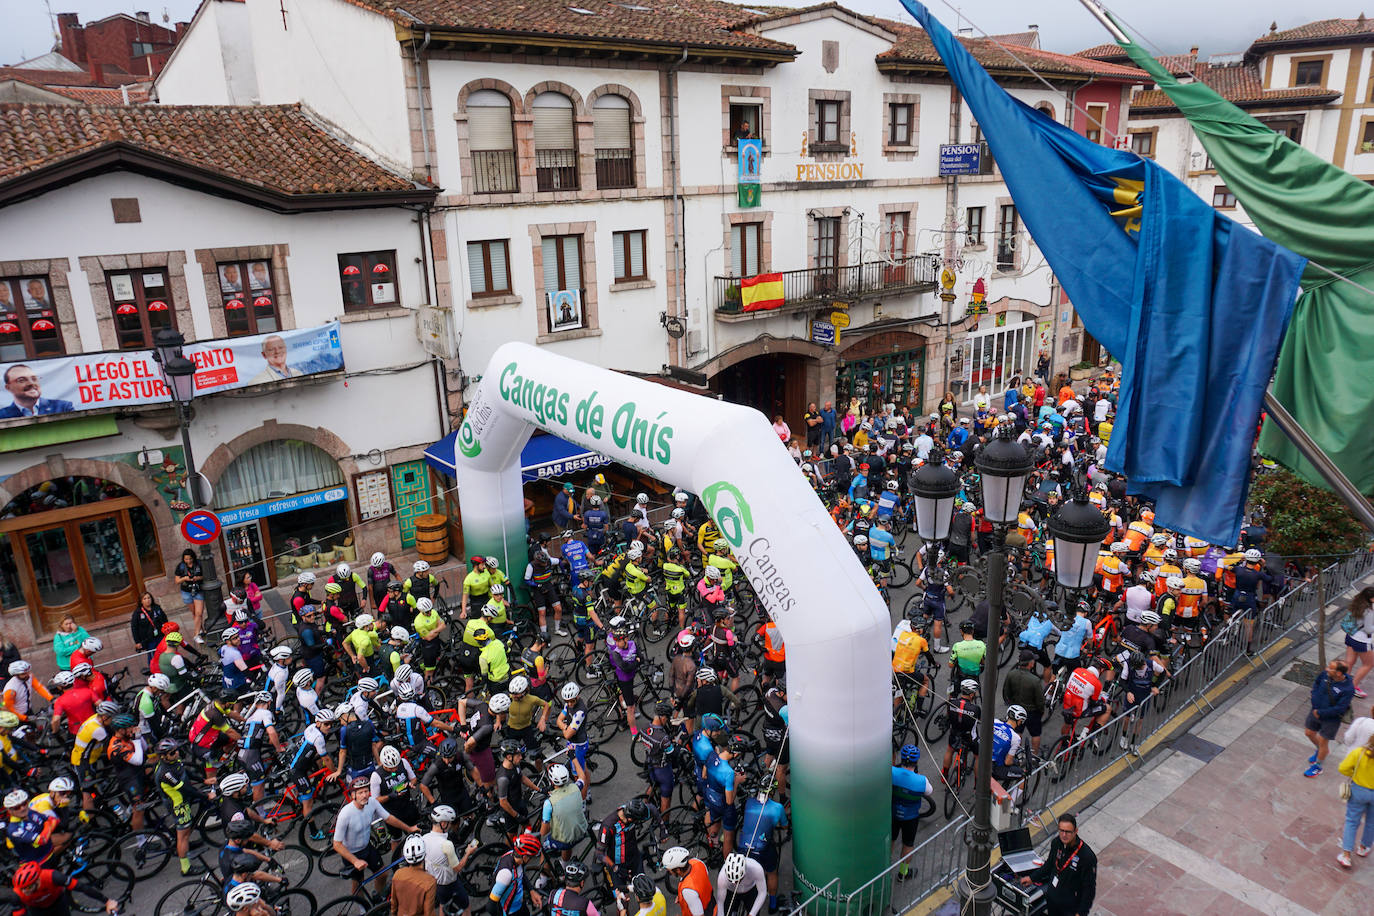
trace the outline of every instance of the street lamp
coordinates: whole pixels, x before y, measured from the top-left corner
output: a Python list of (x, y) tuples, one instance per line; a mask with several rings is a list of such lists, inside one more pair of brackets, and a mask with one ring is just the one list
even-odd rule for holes
[(1087, 588), (1091, 583), (1096, 569), (1095, 554), (1110, 529), (1110, 524), (1100, 511), (1090, 503), (1083, 486), (1075, 485), (1072, 497), (1047, 521), (1047, 528), (1054, 541), (1055, 574), (1059, 584), (1074, 593)]
[(929, 454), (926, 463), (912, 474), (909, 482), (915, 501), (917, 533), (923, 542), (942, 541), (948, 539), (954, 503), (960, 489), (960, 481), (955, 472), (943, 464), (941, 451), (936, 447)]
[[(195, 395), (195, 364), (183, 354), (184, 337), (176, 330), (162, 329), (155, 336), (154, 360), (161, 366), (165, 384), (175, 405), (182, 439), (188, 491), (194, 508), (205, 508), (204, 494), (194, 460), (189, 431), (191, 420), (191, 405)], [(200, 548), (200, 562), (203, 578), (201, 589), (206, 614), (210, 620), (221, 611), (223, 585), (217, 577), (216, 567), (209, 543), (201, 543)], [(206, 617), (199, 622), (203, 629)]]
[[(1002, 415), (993, 441), (980, 451), (975, 462), (980, 473), (985, 518), (994, 526), (993, 551), (987, 555), (989, 613), (987, 617), (986, 651), (981, 684), (983, 712), (979, 722), (979, 746), (987, 750), (993, 747), (993, 710), (997, 689), (1000, 627), (1004, 609), (1004, 592), (1008, 564), (1005, 552), (1005, 539), (1008, 527), (1016, 521), (1026, 482), (1034, 467), (1030, 451), (1012, 438), (1012, 419)], [(971, 902), (974, 916), (989, 916), (995, 892), (990, 879), (990, 861), (992, 850), (992, 754), (986, 751), (978, 755), (975, 776), (975, 805), (972, 825), (968, 835), (969, 848), (966, 869), (958, 884), (958, 893), (965, 906)]]

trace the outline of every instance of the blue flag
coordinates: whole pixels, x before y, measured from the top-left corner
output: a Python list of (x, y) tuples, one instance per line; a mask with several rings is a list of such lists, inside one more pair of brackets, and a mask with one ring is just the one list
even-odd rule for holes
[(956, 38), (916, 0), (901, 2), (924, 27), (981, 128), (1025, 224), (1066, 291), (1088, 331), (1123, 363), (1121, 394), (1105, 467), (1128, 476), (1132, 491), (1154, 499), (1161, 525), (1218, 544), (1236, 544), (1248, 486), (1251, 451), (1263, 399), (1292, 310), (1305, 259), (1220, 215), (1165, 169), (1134, 154), (1097, 145), (1002, 91)]

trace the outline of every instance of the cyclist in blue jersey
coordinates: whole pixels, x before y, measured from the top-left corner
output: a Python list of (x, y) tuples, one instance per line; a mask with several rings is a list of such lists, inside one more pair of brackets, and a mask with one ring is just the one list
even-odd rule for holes
[(917, 585), (923, 588), (922, 615), (932, 618), (931, 635), (931, 648), (938, 653), (946, 653), (951, 650), (943, 644), (946, 609), (946, 597), (954, 597), (954, 589), (943, 566), (936, 564), (928, 564), (922, 570), (917, 580)]
[(1035, 609), (1018, 638), (1020, 646), (1034, 651), (1040, 664), (1048, 671), (1051, 663), (1045, 648), (1044, 643), (1051, 633), (1062, 636), (1062, 631), (1053, 624), (1050, 618), (1050, 613), (1059, 607), (1053, 602), (1047, 602), (1044, 608)]
[(764, 869), (768, 896), (769, 914), (778, 910), (777, 883), (779, 856), (773, 834), (775, 828), (788, 826), (785, 806), (769, 797), (770, 789), (766, 786), (745, 800), (737, 838), (739, 851), (760, 863)]
[(890, 530), (893, 519), (889, 516), (878, 518), (876, 526), (869, 531), (868, 536), (869, 555), (879, 577), (879, 584), (885, 586), (889, 580), (896, 551), (896, 541)]
[(876, 515), (879, 520), (891, 517), (900, 504), (899, 485), (898, 481), (890, 478), (886, 483), (876, 502)]
[(728, 855), (734, 851), (735, 833), (738, 827), (738, 810), (735, 806), (737, 786), (745, 777), (736, 771), (729, 761), (746, 752), (748, 739), (741, 735), (733, 735), (728, 741), (716, 743), (712, 755), (701, 768), (703, 787), (702, 795), (707, 811), (707, 824), (708, 842), (714, 844), (716, 838), (721, 837), (723, 854)]
[(588, 499), (589, 507), (582, 517), (583, 527), (586, 532), (585, 538), (587, 546), (594, 552), (599, 552), (606, 545), (607, 529), (610, 524), (610, 515), (603, 506), (602, 497), (594, 494)]
[[(1023, 707), (1013, 704), (1007, 708), (1005, 719), (995, 719), (993, 725), (992, 758), (993, 777), (1000, 782), (1005, 782), (1010, 768), (1014, 766), (1022, 743), (1020, 731), (1027, 718), (1027, 712)], [(1016, 778), (1023, 776), (1018, 769)]]
[[(1085, 601), (1080, 600), (1075, 608), (1076, 614), (1073, 624), (1066, 630), (1060, 631), (1060, 638), (1057, 644), (1053, 668), (1056, 673), (1063, 669), (1072, 670), (1078, 667), (1084, 641), (1093, 629), (1089, 616), (1092, 607)], [(1050, 675), (1047, 669), (1046, 676)]]
[(915, 771), (920, 758), (920, 749), (915, 745), (907, 744), (900, 749), (900, 765), (892, 766), (892, 835), (894, 840), (900, 839), (902, 860), (898, 870), (898, 881), (904, 881), (910, 876), (910, 865), (905, 859), (913, 851), (923, 799), (933, 794), (933, 787), (930, 781)]
[(868, 499), (870, 491), (868, 474), (871, 466), (867, 463), (859, 464), (859, 473), (854, 476), (850, 483), (848, 490), (848, 495), (851, 501), (858, 499)]

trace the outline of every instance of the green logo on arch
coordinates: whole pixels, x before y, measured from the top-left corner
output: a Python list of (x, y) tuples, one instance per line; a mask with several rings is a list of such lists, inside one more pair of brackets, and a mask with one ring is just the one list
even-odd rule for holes
[(457, 443), (459, 451), (468, 458), (475, 458), (481, 453), (482, 447), (472, 430), (471, 423), (465, 421), (459, 432)]
[(719, 481), (708, 486), (703, 490), (702, 498), (710, 514), (716, 521), (722, 535), (734, 548), (742, 547), (745, 532), (753, 532), (752, 512), (748, 503), (735, 485), (725, 481)]

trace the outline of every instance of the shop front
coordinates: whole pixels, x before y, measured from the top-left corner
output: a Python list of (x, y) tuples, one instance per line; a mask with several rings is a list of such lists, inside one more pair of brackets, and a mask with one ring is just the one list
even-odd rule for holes
[(884, 404), (891, 403), (919, 412), (923, 411), (925, 374), (926, 340), (920, 336), (909, 332), (891, 332), (869, 336), (856, 342), (841, 352), (837, 367), (835, 392), (837, 409), (857, 399), (862, 410), (870, 414), (878, 412)]
[[(1007, 311), (994, 315), (982, 317), (979, 328), (955, 343), (950, 358), (951, 389), (961, 403), (970, 403), (981, 387), (985, 387), (990, 395), (998, 396), (1003, 392), (1013, 377), (1035, 371), (1037, 348), (1041, 334), (1032, 314), (1018, 311)], [(996, 404), (1001, 399), (994, 397)]]
[(5, 609), (28, 606), (36, 632), (52, 632), (64, 615), (70, 614), (83, 624), (129, 615), (148, 579), (164, 576), (165, 564), (153, 515), (139, 498), (113, 481), (82, 475), (47, 480), (16, 495), (0, 514), (0, 601)]

